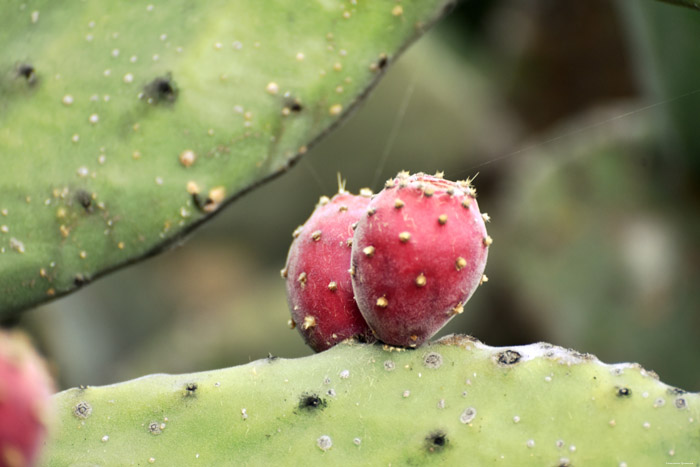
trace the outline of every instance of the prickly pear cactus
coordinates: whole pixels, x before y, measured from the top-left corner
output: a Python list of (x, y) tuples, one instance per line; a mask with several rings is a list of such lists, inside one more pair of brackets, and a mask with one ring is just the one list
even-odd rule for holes
[(44, 0), (8, 4), (0, 20), (0, 317), (70, 291), (108, 271), (154, 253), (185, 234), (238, 195), (287, 168), (312, 143), (350, 111), (395, 56), (443, 13), (451, 0), (313, 1), (226, 1), (78, 2), (69, 4)]
[(605, 365), (593, 356), (545, 344), (493, 349), (469, 337), (449, 336), (436, 343), (413, 350), (398, 350), (377, 345), (358, 344), (340, 345), (314, 356), (295, 360), (269, 358), (231, 369), (177, 376), (155, 375), (112, 386), (72, 389), (54, 396), (63, 424), (44, 454), (44, 465), (194, 465), (198, 462), (208, 465), (463, 465), (468, 458), (470, 465), (662, 465), (667, 462), (685, 462), (695, 466), (700, 458), (700, 396), (659, 383), (656, 375), (634, 364)]

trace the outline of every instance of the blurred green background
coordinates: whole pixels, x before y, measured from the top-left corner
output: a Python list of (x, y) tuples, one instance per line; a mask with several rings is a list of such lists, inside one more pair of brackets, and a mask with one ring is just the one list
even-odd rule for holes
[(109, 276), (72, 295), (24, 314), (20, 324), (31, 332), (51, 361), (61, 387), (106, 384), (158, 372), (177, 373), (219, 368), (274, 355), (293, 357), (311, 354), (296, 331), (288, 330), (284, 283), (279, 276), (294, 228), (309, 216), (319, 195), (332, 195), (337, 188), (336, 173), (340, 172), (353, 192), (366, 185), (376, 190), (400, 169), (430, 172), (442, 169), (450, 180), (476, 175), (480, 207), (493, 217), (488, 231), (494, 239), (486, 272), (490, 280), (474, 295), (465, 312), (439, 333), (466, 332), (491, 345), (512, 345), (543, 341), (592, 353), (607, 362), (635, 361), (660, 374), (662, 381), (691, 391), (700, 389), (700, 185), (700, 12), (651, 1), (476, 0), (465, 2), (395, 62), (364, 105), (341, 127), (318, 144), (288, 173), (242, 198), (172, 251)]

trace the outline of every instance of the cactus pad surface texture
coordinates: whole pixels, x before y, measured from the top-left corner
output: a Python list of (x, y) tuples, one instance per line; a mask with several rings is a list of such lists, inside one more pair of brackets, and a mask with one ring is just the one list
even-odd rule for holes
[(385, 0), (368, 2), (312, 1), (236, 1), (70, 2), (38, 1), (13, 2), (3, 7), (0, 32), (0, 317), (69, 292), (106, 272), (153, 254), (182, 236), (237, 196), (286, 168), (354, 107), (397, 54), (444, 13), (449, 0)]
[(62, 424), (44, 453), (44, 465), (258, 465), (442, 465), (567, 466), (590, 465), (632, 466), (663, 465), (668, 462), (686, 462), (696, 466), (700, 457), (700, 396), (665, 385), (652, 373), (635, 364), (602, 364), (596, 357), (543, 343), (495, 349), (466, 336), (450, 336), (414, 350), (400, 350), (376, 344), (345, 343), (314, 356), (291, 360), (268, 358), (234, 368), (178, 376), (154, 375), (111, 386), (69, 389), (54, 397)]

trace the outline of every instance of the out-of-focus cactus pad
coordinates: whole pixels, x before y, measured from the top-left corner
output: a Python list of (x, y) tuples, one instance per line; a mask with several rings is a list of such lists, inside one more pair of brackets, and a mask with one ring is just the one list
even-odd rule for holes
[(232, 198), (284, 169), (353, 107), (396, 55), (444, 12), (449, 0), (346, 2), (235, 1), (83, 2), (68, 4), (46, 0), (17, 3), (4, 7), (0, 27), (0, 316), (67, 293), (105, 272), (155, 252), (201, 222)]
[(467, 337), (449, 336), (436, 343), (413, 350), (399, 350), (364, 344), (340, 345), (311, 357), (293, 360), (269, 358), (231, 369), (177, 376), (155, 375), (116, 385), (67, 390), (54, 397), (63, 426), (45, 453), (45, 465), (118, 465), (155, 463), (165, 465), (280, 464), (291, 465), (458, 465), (466, 463), (477, 465), (662, 465), (667, 462), (696, 462), (700, 457), (700, 396), (667, 386), (636, 364), (605, 365), (593, 356), (545, 344), (503, 348), (489, 347)]

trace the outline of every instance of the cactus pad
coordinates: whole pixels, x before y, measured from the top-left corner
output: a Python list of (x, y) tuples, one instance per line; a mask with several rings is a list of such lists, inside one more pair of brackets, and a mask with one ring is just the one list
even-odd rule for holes
[(375, 345), (350, 343), (307, 358), (292, 360), (269, 358), (235, 368), (179, 376), (153, 375), (117, 385), (67, 390), (54, 397), (63, 425), (45, 451), (44, 465), (197, 465), (239, 464), (244, 465), (463, 465), (468, 458), (470, 465), (614, 465), (662, 465), (667, 462), (688, 462), (696, 466), (700, 455), (700, 396), (667, 386), (637, 364), (603, 364), (596, 357), (545, 344), (493, 349), (469, 337), (449, 336), (433, 344), (413, 350), (398, 350)]
[(181, 237), (238, 195), (289, 167), (311, 144), (349, 112), (402, 49), (442, 15), (450, 0), (421, 0), (356, 2), (227, 1), (79, 2), (69, 5), (40, 0), (6, 6), (0, 25), (0, 317), (69, 292), (104, 273), (154, 253)]

